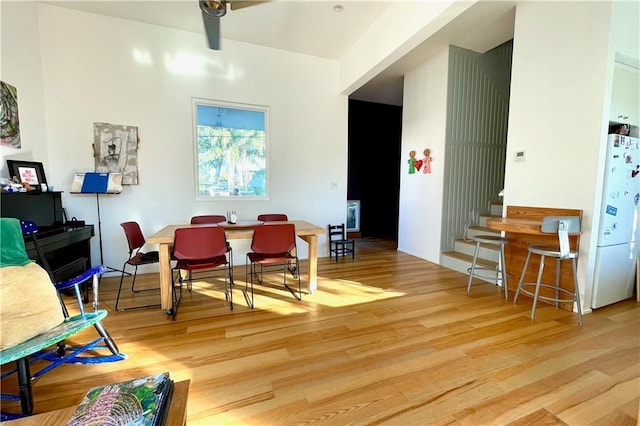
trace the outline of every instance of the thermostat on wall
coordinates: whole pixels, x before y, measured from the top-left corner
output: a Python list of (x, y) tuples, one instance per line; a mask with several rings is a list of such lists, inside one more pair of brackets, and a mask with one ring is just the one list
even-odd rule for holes
[(523, 151), (516, 151), (514, 155), (514, 160), (517, 162), (522, 162), (526, 160), (526, 151), (522, 150)]

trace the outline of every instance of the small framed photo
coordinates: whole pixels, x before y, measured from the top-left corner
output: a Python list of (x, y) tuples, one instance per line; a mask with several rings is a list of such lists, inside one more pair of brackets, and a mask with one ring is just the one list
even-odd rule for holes
[(7, 160), (8, 171), (11, 178), (16, 177), (20, 183), (25, 182), (33, 186), (37, 186), (47, 183), (42, 162), (33, 162), (17, 160)]
[(360, 232), (360, 200), (347, 200), (347, 218), (346, 225), (347, 231), (352, 232)]

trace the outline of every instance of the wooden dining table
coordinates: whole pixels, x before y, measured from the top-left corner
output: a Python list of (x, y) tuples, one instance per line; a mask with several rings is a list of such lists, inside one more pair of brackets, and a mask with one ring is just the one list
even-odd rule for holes
[[(217, 226), (224, 226), (227, 240), (240, 239), (251, 239), (253, 235), (253, 228), (262, 223), (257, 221), (239, 221), (235, 224), (229, 224), (225, 222), (218, 224), (182, 224), (168, 225), (146, 238), (146, 243), (159, 245), (159, 265), (161, 308), (169, 313), (173, 307), (171, 286), (172, 286), (170, 255), (173, 246), (175, 229), (182, 228)], [(325, 232), (324, 228), (302, 220), (293, 220), (286, 222), (264, 222), (265, 225), (284, 223), (294, 223), (297, 236), (308, 244), (308, 255), (307, 270), (308, 290), (310, 294), (317, 290), (317, 237)]]

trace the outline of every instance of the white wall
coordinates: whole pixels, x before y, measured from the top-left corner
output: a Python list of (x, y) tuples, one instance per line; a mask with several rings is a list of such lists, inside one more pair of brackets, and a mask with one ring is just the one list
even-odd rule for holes
[(0, 2), (1, 31), (0, 36), (0, 80), (18, 88), (19, 115), (21, 139), (21, 150), (6, 146), (0, 146), (0, 154), (2, 158), (0, 165), (0, 173), (4, 178), (10, 174), (6, 170), (6, 159), (15, 159), (42, 162), (48, 178), (49, 172), (46, 143), (45, 114), (43, 100), (43, 87), (41, 75), (41, 64), (40, 37), (38, 27), (37, 7), (35, 2), (20, 4), (16, 2)]
[[(34, 28), (33, 6), (28, 6), (28, 13), (16, 5), (2, 18), (41, 34), (42, 80), (36, 75), (17, 84), (19, 92), (30, 84), (43, 84), (45, 95), (36, 101), (45, 105), (46, 125), (40, 132), (47, 135), (48, 156), (40, 146), (37, 158), (47, 157), (48, 181), (64, 192), (63, 203), (72, 215), (97, 225), (95, 196), (68, 194), (74, 172), (95, 170), (92, 154), (93, 122), (104, 122), (137, 126), (139, 134), (139, 186), (125, 186), (122, 194), (100, 196), (105, 264), (119, 268), (126, 256), (126, 242), (119, 222), (138, 220), (146, 236), (170, 223), (186, 223), (193, 214), (222, 213), (231, 208), (237, 210), (240, 219), (254, 219), (260, 212), (286, 212), (291, 218), (307, 220), (320, 226), (343, 220), (346, 213), (347, 139), (347, 98), (338, 94), (338, 64), (334, 61), (227, 40), (223, 40), (223, 51), (208, 50), (202, 35), (45, 5), (39, 5), (39, 28)], [(195, 202), (194, 161), (192, 131), (192, 97), (265, 105), (271, 108), (269, 151), (270, 197), (269, 201)], [(25, 28), (15, 34), (6, 33), (3, 25), (2, 36), (15, 46), (21, 44)], [(234, 244), (235, 263), (244, 263), (244, 252), (249, 243)], [(20, 99), (20, 114), (28, 120), (29, 102)], [(326, 255), (326, 238), (320, 238), (319, 256)], [(98, 263), (97, 238), (93, 238), (93, 262)], [(299, 252), (303, 258), (307, 255), (306, 243), (299, 243)], [(23, 65), (13, 67), (12, 77), (21, 72)], [(33, 43), (31, 55), (37, 57), (38, 43)], [(332, 189), (331, 182), (337, 182), (337, 189)]]
[(340, 90), (344, 93), (351, 93), (415, 48), (467, 9), (471, 8), (476, 1), (441, 0), (443, 1), (395, 1), (393, 5), (384, 11), (373, 24), (345, 54), (340, 61)]
[[(440, 251), (445, 150), (448, 60), (449, 50), (444, 49), (413, 71), (404, 76), (403, 112), (402, 157), (400, 188), (400, 215), (398, 237), (398, 250), (408, 253), (435, 263), (440, 263)], [(425, 148), (431, 149), (432, 174), (424, 174), (420, 171), (413, 175), (408, 174), (408, 166), (409, 152), (414, 149), (417, 153), (416, 158), (421, 159)]]
[[(601, 160), (599, 152), (607, 124), (604, 110), (608, 100), (606, 96), (610, 3), (596, 2), (527, 2), (517, 4), (514, 40), (513, 61), (504, 204), (583, 209), (583, 220), (578, 277), (583, 305), (590, 306), (591, 284), (586, 281), (589, 260), (596, 252), (590, 252), (589, 244), (593, 226), (593, 205), (596, 194), (597, 173)], [(526, 162), (514, 162), (514, 151), (526, 150)]]

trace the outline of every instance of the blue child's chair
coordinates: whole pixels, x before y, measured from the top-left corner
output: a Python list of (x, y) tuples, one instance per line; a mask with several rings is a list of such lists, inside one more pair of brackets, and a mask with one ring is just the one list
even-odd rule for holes
[[(104, 266), (95, 267), (76, 277), (60, 283), (52, 283), (50, 273), (35, 263), (27, 255), (24, 242), (23, 233), (35, 235), (37, 228), (28, 226), (21, 228), (21, 222), (12, 218), (0, 218), (0, 327), (2, 331), (0, 338), (0, 365), (15, 361), (17, 367), (0, 375), (0, 380), (17, 373), (19, 395), (1, 394), (2, 399), (20, 401), (23, 416), (33, 413), (31, 380), (65, 363), (92, 364), (117, 361), (125, 359), (101, 322), (107, 315), (107, 310), (98, 310), (98, 278), (106, 270)], [(100, 337), (88, 343), (80, 346), (70, 346), (65, 343), (66, 339), (90, 326), (94, 327)], [(90, 279), (93, 284), (93, 312), (85, 312), (79, 287)], [(75, 315), (70, 315), (59, 292), (71, 288), (75, 290), (79, 313)], [(33, 374), (30, 370), (30, 364), (39, 360), (45, 361), (46, 365)], [(19, 414), (2, 413), (2, 421), (19, 416)], [(34, 242), (38, 250), (38, 241), (35, 237)]]

